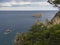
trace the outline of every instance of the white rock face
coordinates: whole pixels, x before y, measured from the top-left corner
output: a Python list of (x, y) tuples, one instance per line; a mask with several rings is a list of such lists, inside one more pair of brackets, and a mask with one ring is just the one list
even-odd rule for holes
[(55, 17), (53, 21), (52, 21), (54, 25), (59, 24), (60, 24), (60, 17), (56, 16), (58, 17)]

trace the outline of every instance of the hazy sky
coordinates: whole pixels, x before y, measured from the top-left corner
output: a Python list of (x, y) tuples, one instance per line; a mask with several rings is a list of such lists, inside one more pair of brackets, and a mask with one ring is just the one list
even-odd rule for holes
[[(15, 0), (18, 1), (48, 1), (46, 0)], [(8, 2), (13, 0), (0, 0), (0, 2)]]
[[(30, 5), (35, 4), (44, 5), (42, 6), (46, 5), (50, 5), (49, 2), (48, 4), (46, 0), (0, 0), (0, 7), (12, 7), (13, 5), (17, 6), (15, 5), (25, 5), (29, 4)], [(32, 3), (34, 2), (40, 2), (38, 3)]]
[[(38, 10), (39, 9), (39, 10), (57, 10), (57, 8), (52, 6), (52, 5), (47, 2), (47, 0), (0, 0), (0, 10), (22, 10), (22, 9), (25, 9), (25, 10)], [(31, 2), (39, 2), (39, 3), (31, 3)], [(20, 6), (18, 9), (17, 6)], [(24, 8), (21, 8), (22, 5)], [(15, 7), (13, 5), (15, 5)], [(27, 8), (26, 6), (28, 6)], [(28, 5), (28, 4), (30, 4)], [(40, 7), (38, 8), (38, 7)], [(29, 5), (30, 5), (30, 6)], [(6, 8), (7, 7), (7, 8)], [(14, 8), (13, 8), (14, 7)]]

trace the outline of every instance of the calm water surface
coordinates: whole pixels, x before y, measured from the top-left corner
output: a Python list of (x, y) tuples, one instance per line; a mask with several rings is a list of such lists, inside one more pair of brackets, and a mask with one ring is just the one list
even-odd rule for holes
[[(40, 18), (41, 22), (43, 22), (47, 17), (50, 21), (52, 19), (56, 12), (57, 11), (0, 11), (0, 45), (13, 45), (13, 41), (15, 36), (17, 32), (27, 32), (27, 31), (30, 27), (31, 26), (33, 25), (35, 20), (32, 16), (34, 14), (38, 13), (42, 14), (42, 18)], [(12, 32), (6, 35), (5, 33), (4, 35), (5, 30), (9, 28)]]

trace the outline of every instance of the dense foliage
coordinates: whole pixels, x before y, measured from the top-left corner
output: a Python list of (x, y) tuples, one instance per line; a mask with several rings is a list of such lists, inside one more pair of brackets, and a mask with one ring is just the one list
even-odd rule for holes
[(58, 4), (60, 4), (60, 0), (54, 0), (53, 3)]
[[(14, 42), (14, 45), (60, 45), (60, 24), (56, 25), (51, 26), (53, 27), (48, 28), (41, 23), (39, 24), (41, 25), (36, 25), (36, 24), (31, 27), (27, 33), (22, 33), (18, 35), (17, 34), (17, 39), (15, 40), (18, 40)], [(59, 15), (59, 13), (60, 13), (59, 11), (56, 15), (60, 16)]]
[[(41, 25), (37, 26), (38, 25), (33, 25), (29, 31), (29, 33), (28, 31), (25, 35), (24, 33), (22, 37), (19, 41), (23, 42), (21, 43), (18, 44), (25, 45), (60, 45), (60, 25), (56, 25), (52, 27), (47, 29), (46, 27), (42, 27)], [(20, 35), (20, 37), (21, 37), (21, 36)], [(22, 39), (24, 40), (21, 40)]]

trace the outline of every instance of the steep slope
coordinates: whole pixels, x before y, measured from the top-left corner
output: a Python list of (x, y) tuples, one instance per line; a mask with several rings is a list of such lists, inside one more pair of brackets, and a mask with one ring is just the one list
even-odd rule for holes
[(55, 25), (56, 24), (60, 24), (60, 11), (57, 13), (56, 14), (52, 20), (50, 21)]

